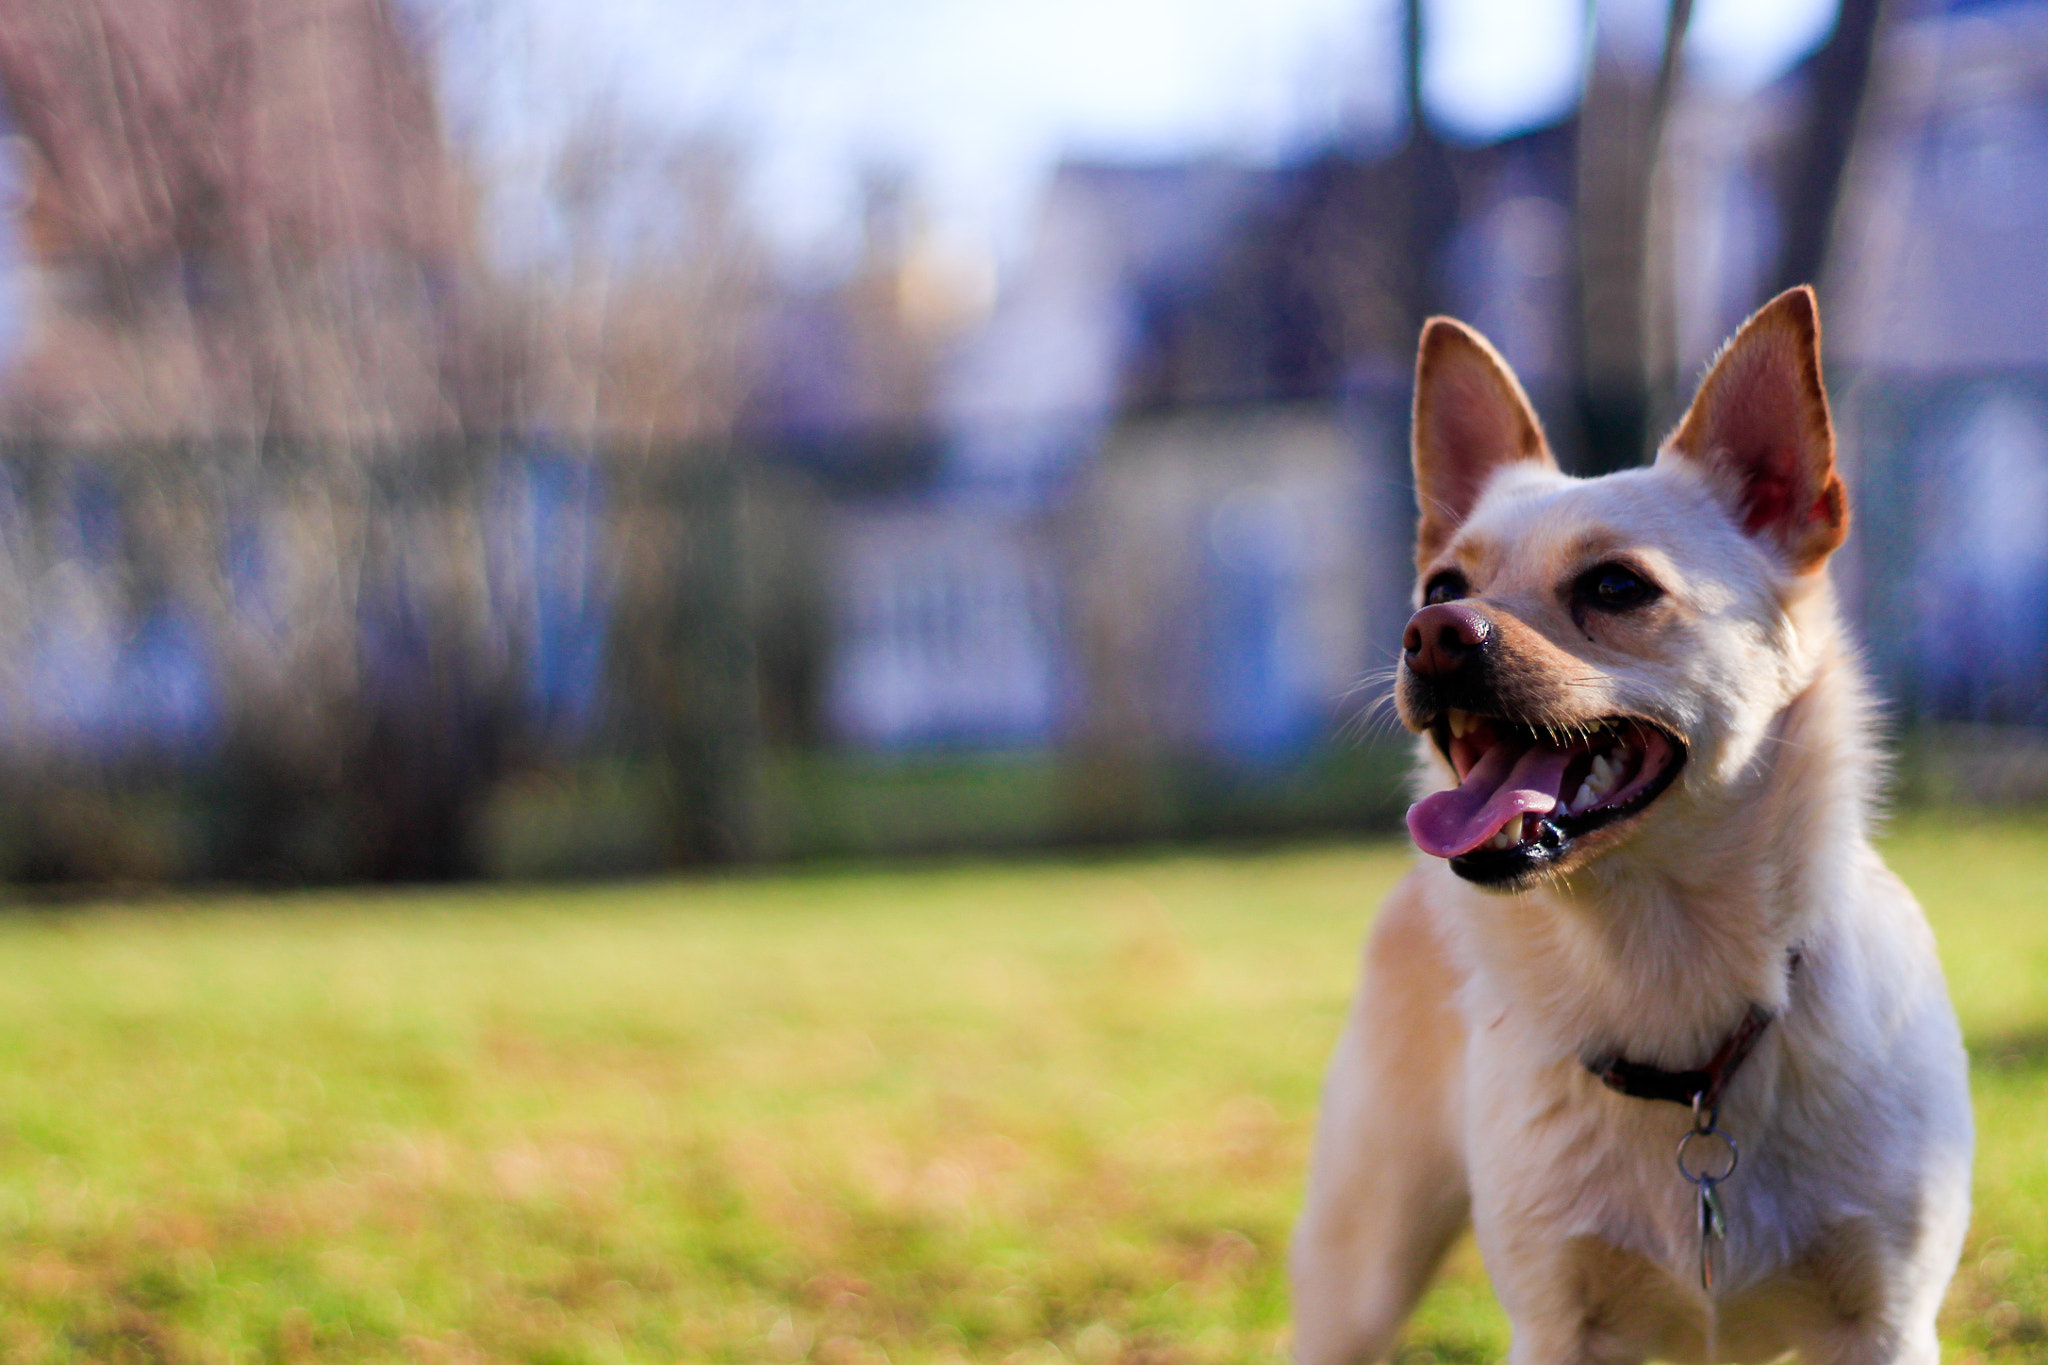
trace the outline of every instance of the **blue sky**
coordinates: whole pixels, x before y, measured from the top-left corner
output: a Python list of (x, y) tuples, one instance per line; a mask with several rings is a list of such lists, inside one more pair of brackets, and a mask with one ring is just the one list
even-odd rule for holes
[[(1220, 155), (1267, 162), (1342, 136), (1368, 145), (1390, 138), (1398, 125), (1397, 0), (745, 0), (448, 0), (440, 25), (455, 114), (491, 181), (511, 200), (535, 193), (548, 150), (580, 112), (601, 103), (647, 128), (719, 134), (742, 149), (749, 214), (787, 258), (828, 260), (848, 247), (861, 172), (879, 165), (907, 172), (942, 237), (1001, 258), (1017, 250), (1045, 175), (1063, 154), (1140, 160)], [(1588, 33), (1582, 0), (1425, 0), (1425, 95), (1432, 118), (1454, 137), (1482, 141), (1550, 120), (1576, 98)], [(1836, 0), (1696, 0), (1687, 74), (1737, 92), (1765, 84), (1826, 35)], [(1653, 52), (1660, 37), (1663, 0), (1607, 0), (1598, 19), (1612, 40)]]

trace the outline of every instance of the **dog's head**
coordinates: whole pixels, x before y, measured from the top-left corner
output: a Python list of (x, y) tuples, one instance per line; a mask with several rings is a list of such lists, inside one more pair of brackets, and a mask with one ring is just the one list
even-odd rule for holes
[(1510, 891), (1548, 873), (1565, 877), (1653, 826), (1675, 840), (1711, 835), (1697, 825), (1722, 809), (1780, 713), (1814, 673), (1810, 647), (1795, 624), (1798, 604), (1821, 585), (1825, 561), (1846, 535), (1847, 513), (1821, 374), (1814, 295), (1802, 287), (1778, 297), (1750, 319), (1716, 359), (1687, 413), (1652, 465), (1585, 481), (1560, 473), (1528, 401), (1503, 360), (1477, 333), (1447, 318), (1430, 321), (1420, 341), (1412, 445), (1419, 506), (1417, 609), (1404, 634), (1395, 701), (1404, 724), (1426, 737), (1434, 790), (1408, 812), (1415, 843), (1472, 882)]

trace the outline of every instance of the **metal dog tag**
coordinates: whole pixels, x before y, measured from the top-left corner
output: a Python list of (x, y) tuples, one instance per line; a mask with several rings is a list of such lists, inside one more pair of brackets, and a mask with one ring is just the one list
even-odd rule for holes
[[(1676, 1164), (1681, 1175), (1697, 1189), (1700, 1237), (1700, 1271), (1702, 1288), (1711, 1294), (1713, 1288), (1713, 1260), (1715, 1247), (1727, 1237), (1726, 1221), (1716, 1186), (1735, 1172), (1740, 1153), (1734, 1140), (1717, 1127), (1715, 1112), (1695, 1100), (1694, 1128), (1679, 1141)], [(1714, 1148), (1718, 1143), (1722, 1159), (1719, 1170), (1714, 1169)], [(1688, 1155), (1695, 1144), (1701, 1149)]]
[(1726, 1225), (1716, 1185), (1710, 1182), (1701, 1182), (1699, 1194), (1702, 1230), (1702, 1235), (1718, 1241), (1726, 1238)]
[(1726, 1238), (1726, 1226), (1720, 1201), (1714, 1181), (1702, 1180), (1697, 1183), (1700, 1221), (1700, 1268), (1702, 1288), (1710, 1292), (1713, 1288), (1713, 1254), (1715, 1245)]

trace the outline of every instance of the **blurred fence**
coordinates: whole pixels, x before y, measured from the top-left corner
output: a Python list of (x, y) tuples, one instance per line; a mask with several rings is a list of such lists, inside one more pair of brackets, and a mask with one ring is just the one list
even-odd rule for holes
[(2012, 367), (1951, 372), (1848, 372), (1835, 384), (1855, 512), (1851, 538), (1837, 573), (1903, 752), (1899, 786), (1907, 800), (1999, 804), (2048, 802), (2048, 371)]
[(17, 879), (224, 877), (442, 878), (489, 870), (492, 823), (555, 780), (594, 790), (593, 809), (634, 765), (662, 775), (609, 813), (580, 856), (603, 862), (700, 860), (744, 851), (735, 812), (753, 715), (737, 552), (740, 485), (729, 463), (587, 458), (532, 448), (450, 445), (355, 456), (280, 446), (189, 445), (97, 451), (14, 446), (0, 460), (0, 767), (14, 816), (4, 827), (4, 869)]
[(1863, 376), (1845, 390), (1858, 503), (1851, 593), (1874, 665), (1892, 701), (1903, 714), (1931, 721), (2030, 727), (2048, 726), (2048, 374), (2022, 371), (1925, 377)]
[[(275, 444), (73, 450), (19, 443), (0, 451), (0, 779), (14, 817), (0, 827), (0, 874), (17, 881), (418, 878), (620, 872), (707, 861), (1362, 828), (1399, 812), (1405, 745), (1371, 714), (1405, 609), (1412, 505), (1406, 480), (1404, 395), (1389, 390), (1336, 405), (1247, 406), (1124, 419), (1043, 487), (982, 487), (908, 455), (882, 480), (851, 479), (808, 446), (594, 454), (532, 444), (466, 443), (351, 455)], [(2024, 800), (2048, 791), (2048, 376), (1848, 380), (1839, 401), (1859, 515), (1842, 577), (1887, 695), (1911, 729), (1922, 794)]]
[[(1399, 756), (1356, 731), (1373, 622), (1375, 590), (1405, 555), (1405, 490), (1394, 477), (1365, 480), (1357, 418), (1301, 407), (1137, 422), (1110, 434), (1084, 469), (1054, 486), (992, 490), (952, 481), (913, 460), (878, 482), (822, 467), (810, 446), (593, 454), (522, 444), (454, 443), (368, 453), (214, 444), (92, 450), (16, 444), (0, 452), (0, 769), (15, 817), (0, 833), (0, 874), (17, 881), (382, 878), (577, 874), (740, 859), (1353, 827), (1390, 815)], [(1375, 464), (1396, 434), (1392, 410), (1369, 422)]]

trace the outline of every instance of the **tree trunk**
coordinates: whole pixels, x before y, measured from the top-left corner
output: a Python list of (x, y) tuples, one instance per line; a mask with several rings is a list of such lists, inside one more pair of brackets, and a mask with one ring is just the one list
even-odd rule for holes
[(1652, 306), (1650, 291), (1663, 283), (1650, 278), (1650, 222), (1661, 143), (1677, 80), (1692, 0), (1670, 0), (1661, 56), (1654, 74), (1633, 68), (1623, 55), (1595, 39), (1579, 122), (1577, 205), (1580, 381), (1576, 405), (1580, 428), (1580, 473), (1595, 474), (1638, 464), (1648, 452), (1651, 378), (1666, 367), (1651, 320), (1667, 311)]
[(1783, 236), (1770, 283), (1771, 295), (1800, 284), (1817, 282), (1822, 273), (1846, 167), (1860, 121), (1885, 5), (1881, 0), (1841, 0), (1835, 30), (1807, 63), (1807, 89), (1803, 121), (1784, 161), (1778, 197), (1783, 211)]
[(1408, 336), (1417, 336), (1425, 319), (1438, 309), (1441, 290), (1437, 270), (1439, 253), (1457, 224), (1458, 194), (1448, 149), (1429, 121), (1421, 94), (1422, 34), (1421, 0), (1406, 0), (1403, 9), (1404, 78), (1409, 119), (1406, 139), (1399, 153), (1398, 183), (1404, 188), (1397, 241), (1401, 242), (1404, 270), (1394, 289), (1406, 317)]

